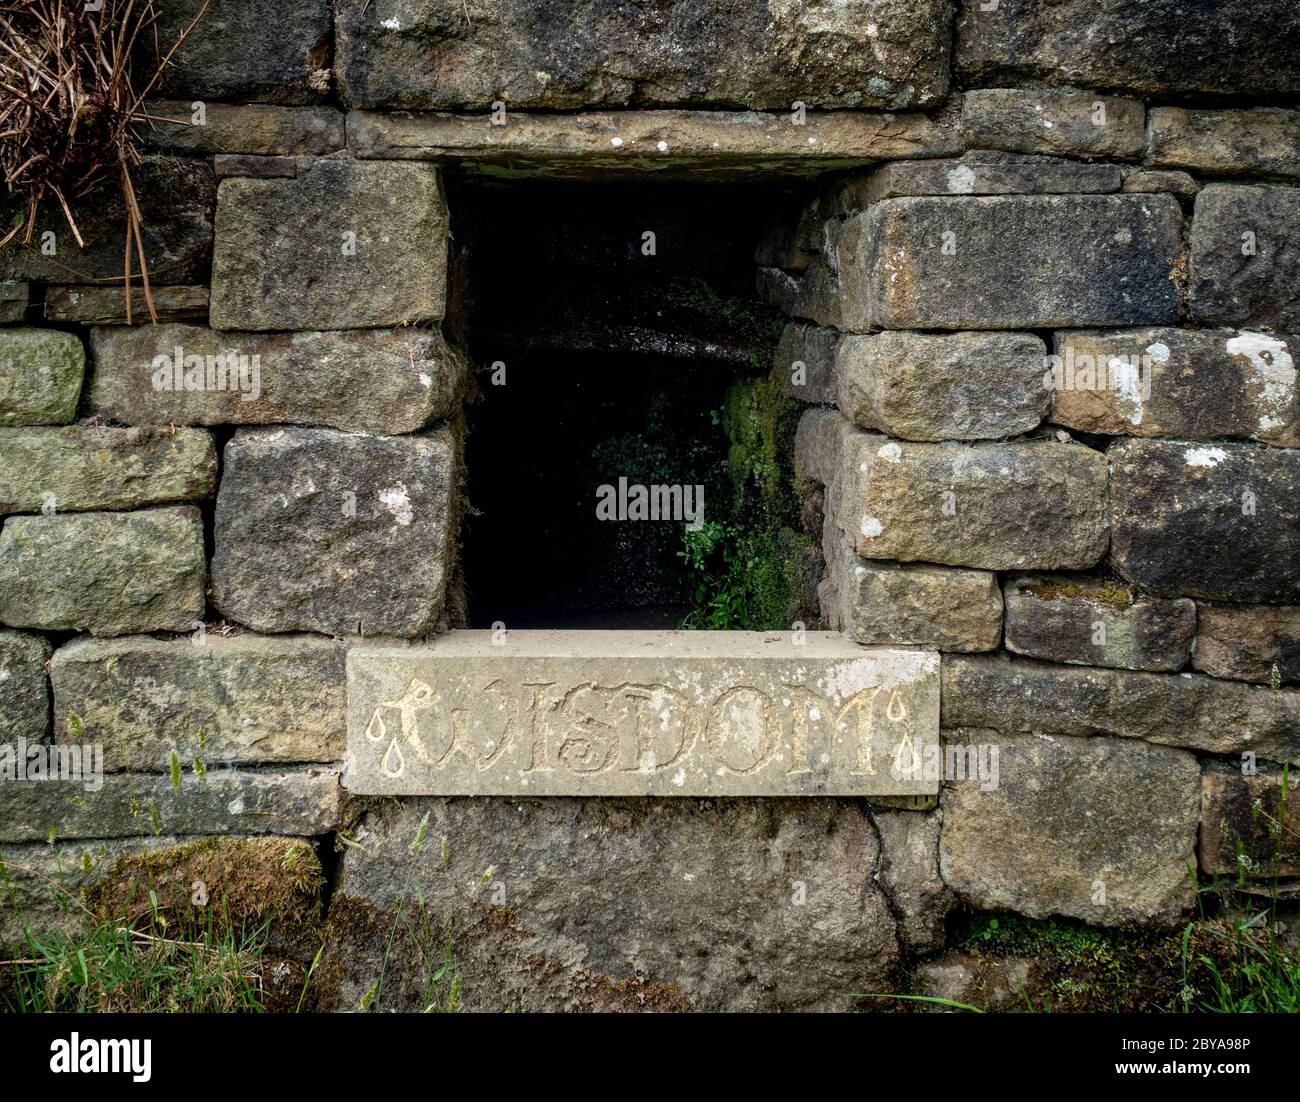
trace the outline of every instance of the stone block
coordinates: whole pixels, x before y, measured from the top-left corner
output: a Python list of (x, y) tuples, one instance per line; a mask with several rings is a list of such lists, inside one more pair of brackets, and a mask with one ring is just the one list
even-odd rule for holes
[(0, 329), (0, 426), (21, 426), (62, 424), (75, 420), (85, 367), (85, 350), (77, 335), (54, 330), (24, 328)]
[(1297, 813), (1291, 800), (1284, 797), (1282, 769), (1268, 763), (1259, 763), (1253, 775), (1219, 763), (1207, 763), (1202, 775), (1201, 818), (1199, 857), (1201, 870), (1208, 875), (1253, 879), (1300, 875), (1300, 833), (1296, 826)]
[(1300, 607), (1258, 606), (1234, 606), (1197, 602), (1197, 633), (1192, 660), (1193, 667), (1214, 677), (1268, 684), (1276, 679), (1278, 683), (1300, 683)]
[(970, 146), (1030, 154), (1036, 153), (1125, 159), (1139, 157), (1145, 148), (1145, 110), (1140, 101), (1089, 94), (1012, 88), (968, 90), (963, 94), (961, 126)]
[(20, 323), (25, 319), (29, 301), (30, 287), (25, 283), (8, 280), (0, 280), (0, 324)]
[[(208, 281), (211, 264), (217, 183), (210, 161), (166, 155), (146, 155), (131, 169), (133, 188), (144, 219), (141, 231), (152, 286), (202, 284)], [(126, 206), (119, 189), (111, 183), (85, 198), (71, 200), (70, 207), (85, 246), (79, 246), (58, 203), (43, 205), (29, 245), (18, 239), (0, 249), (0, 280), (12, 279), (58, 284), (121, 281), (124, 269)], [(133, 285), (141, 314), (147, 316), (140, 290), (138, 254), (132, 249)], [(52, 256), (41, 249), (47, 231), (55, 234)], [(0, 203), (0, 217), (14, 216), (18, 208)]]
[(1295, 277), (1300, 261), (1296, 246), (1300, 238), (1300, 188), (1211, 184), (1197, 193), (1190, 237), (1190, 311), (1199, 322), (1212, 325), (1261, 327), (1285, 330), (1300, 330), (1300, 284)]
[(1177, 201), (1170, 195), (1029, 195), (981, 197), (917, 197), (885, 200), (848, 219), (839, 235), (839, 276), (845, 328), (855, 331), (874, 329), (1002, 329), (1176, 323), (1181, 299), (1175, 276), (1182, 259), (1182, 216)]
[(0, 531), (0, 623), (49, 631), (88, 631), (95, 635), (112, 636), (153, 631), (186, 631), (203, 616), (206, 569), (202, 521), (197, 507), (176, 505), (129, 512), (76, 513), (48, 516), (10, 516)]
[(0, 428), (0, 514), (135, 509), (151, 505), (201, 500), (213, 496), (217, 482), (217, 454), (211, 435), (197, 429), (67, 427), (41, 428)]
[(1171, 107), (1155, 107), (1150, 111), (1148, 159), (1154, 165), (1184, 168), (1212, 176), (1261, 175), (1300, 177), (1300, 111), (1268, 108), (1245, 110), (1193, 110)]
[(320, 429), (290, 429), (238, 431), (224, 450), (225, 467), (215, 509), (215, 551), (212, 562), (213, 601), (222, 614), (255, 630), (278, 632), (308, 630), (334, 634), (420, 636), (435, 627), (442, 612), (454, 532), (457, 450), (449, 430), (409, 437), (378, 437)]
[(201, 115), (197, 115), (191, 100), (181, 101), (150, 101), (144, 106), (151, 116), (151, 128), (142, 130), (141, 139), (147, 146), (191, 154), (243, 154), (269, 156), (292, 155), (324, 155), (340, 150), (345, 146), (344, 114), (332, 108), (276, 106), (262, 103), (244, 104), (204, 103)]
[(842, 111), (808, 112), (803, 126), (793, 125), (789, 113), (664, 110), (633, 110), (592, 113), (518, 113), (508, 116), (505, 126), (490, 126), (486, 114), (352, 111), (347, 122), (349, 148), (356, 157), (389, 160), (438, 160), (492, 176), (554, 176), (577, 180), (606, 179), (619, 174), (652, 172), (656, 178), (729, 179), (779, 171), (797, 176), (860, 167), (891, 158), (954, 155), (964, 149), (953, 113)]
[[(91, 325), (128, 325), (126, 294), (121, 287), (47, 286), (44, 301), (45, 316), (47, 320)], [(209, 304), (209, 288), (202, 285), (152, 288), (153, 305), (159, 322), (196, 318), (207, 319)], [(134, 283), (131, 298), (131, 323), (141, 325), (151, 322), (142, 289)]]
[(1089, 164), (1048, 156), (979, 150), (973, 150), (956, 159), (895, 161), (872, 171), (866, 186), (867, 202), (907, 196), (962, 195), (1113, 193), (1120, 190), (1123, 169), (1117, 165)]
[(832, 622), (858, 643), (870, 645), (910, 645), (930, 647), (945, 652), (968, 652), (996, 650), (1002, 639), (1002, 595), (993, 572), (866, 560), (850, 554), (842, 556), (833, 576), (837, 614)]
[(923, 794), (935, 792), (938, 779), (924, 776), (925, 757), (937, 745), (938, 656), (931, 652), (860, 648), (833, 633), (810, 632), (801, 643), (786, 634), (748, 632), (518, 631), (497, 646), (489, 631), (456, 631), (420, 648), (353, 648), (348, 655), (348, 790), (362, 794), (688, 796)]
[(1050, 404), (1051, 393), (1043, 384), (1046, 346), (1033, 334), (968, 332), (948, 335), (889, 331), (871, 335), (845, 335), (838, 343), (834, 372), (840, 409), (858, 425), (906, 440), (927, 441), (988, 439), (1019, 435), (1039, 425)]
[(1149, 194), (1167, 192), (1181, 198), (1192, 198), (1200, 189), (1200, 185), (1187, 172), (1168, 170), (1152, 170), (1131, 166), (1123, 166), (1121, 170), (1123, 174), (1122, 191), (1126, 193), (1136, 193)]
[(1129, 588), (1107, 580), (1058, 576), (1022, 576), (1008, 579), (1004, 584), (1007, 650), (1046, 660), (1081, 665), (1141, 670), (1177, 671), (1187, 664), (1196, 628), (1196, 605), (1185, 597), (1172, 600), (1143, 597)]
[(0, 740), (11, 744), (21, 737), (31, 743), (46, 742), (50, 731), (50, 693), (45, 664), (50, 658), (52, 651), (49, 641), (40, 635), (0, 628)]
[(1296, 603), (1300, 591), (1300, 451), (1237, 443), (1197, 444), (1174, 441), (1128, 440), (1113, 444), (1108, 451), (1112, 521), (1111, 556), (1114, 567), (1129, 581), (1155, 594), (1244, 602)]
[(1300, 60), (1292, 46), (1300, 35), (1300, 12), (1290, 0), (1217, 0), (1212, 4), (1190, 6), (1181, 0), (1151, 0), (1138, 4), (1117, 0), (1003, 0), (997, 5), (963, 4), (957, 19), (955, 54), (957, 75), (963, 86), (1035, 83), (1075, 86), (1134, 92), (1155, 97), (1191, 96), (1294, 97), (1300, 90)]
[(1284, 447), (1300, 446), (1300, 401), (1294, 357), (1297, 346), (1296, 337), (1244, 331), (1149, 328), (1113, 331), (1070, 331), (1056, 334), (1052, 374), (1055, 399), (1052, 421), (1086, 433), (1202, 440), (1237, 437)]
[[(785, 800), (531, 799), (409, 799), (362, 819), (359, 847), (345, 850), (330, 912), (341, 917), (336, 957), (341, 976), (338, 1009), (354, 1009), (380, 972), (389, 921), (416, 894), (465, 933), (455, 940), (465, 1010), (849, 1010), (856, 992), (894, 991), (901, 956), (887, 894), (875, 875), (881, 850), (861, 800)], [(426, 981), (413, 951), (392, 953), (379, 1009), (422, 1009)], [(491, 902), (504, 884), (506, 905)]]
[(448, 214), (438, 173), (434, 166), (374, 163), (324, 159), (302, 165), (295, 179), (223, 179), (218, 192), (210, 317), (214, 328), (239, 330), (383, 328), (443, 316), (446, 292)]
[(938, 849), (941, 816), (936, 812), (894, 811), (873, 810), (870, 815), (880, 837), (881, 875), (895, 910), (900, 915), (899, 934), (901, 942), (914, 952), (924, 953), (941, 949), (946, 939), (946, 919), (957, 900), (938, 873)]
[(224, 332), (193, 325), (169, 325), (143, 328), (96, 328), (90, 335), (94, 367), (85, 399), (90, 413), (134, 424), (309, 424), (377, 434), (400, 434), (416, 431), (453, 413), (462, 392), (465, 366), (436, 329), (417, 328), (289, 333)]
[(167, 774), (107, 774), (95, 781), (49, 780), (0, 784), (0, 842), (23, 842), (178, 835), (277, 834), (310, 837), (331, 833), (342, 825), (344, 798), (336, 768), (316, 767), (285, 771), (208, 770), (203, 774), (185, 770), (177, 783)]
[(1248, 750), (1265, 759), (1300, 763), (1300, 692), (1287, 689), (1279, 691), (1187, 673), (1169, 674), (1072, 667), (1001, 656), (954, 655), (943, 660), (942, 726), (988, 728), (1005, 731), (1078, 736), (1111, 735), (1217, 754), (1238, 755)]
[(1005, 444), (954, 445), (862, 442), (841, 459), (852, 509), (844, 515), (843, 527), (853, 536), (857, 553), (863, 557), (927, 562), (984, 569), (1085, 569), (1103, 557), (1108, 541), (1105, 456), (1079, 445), (1038, 440)]
[(733, 106), (789, 112), (795, 100), (813, 107), (902, 108), (936, 106), (947, 95), (952, 8), (948, 0), (859, 0), (847, 5), (761, 7), (711, 2), (698, 8), (668, 8), (653, 14), (589, 0), (574, 4), (548, 0), (504, 0), (489, 19), (466, 19), (457, 3), (440, 0), (388, 21), (374, 9), (343, 7), (337, 11), (336, 68), (344, 101), (353, 106), (435, 110), (490, 107), (498, 99), (513, 108), (570, 110), (585, 106), (656, 105)]
[[(175, 52), (153, 92), (160, 96), (181, 99), (252, 101), (259, 103), (303, 104), (322, 100), (330, 90), (333, 29), (330, 0), (241, 0), (237, 3), (210, 4), (190, 35)], [(153, 33), (140, 48), (136, 64), (147, 68), (156, 64), (159, 53), (165, 56), (198, 14), (203, 0), (169, 0)]]
[(328, 762), (342, 760), (345, 740), (344, 644), (316, 636), (235, 634), (227, 638), (208, 631), (199, 637), (164, 640), (144, 636), (107, 640), (78, 640), (59, 648), (50, 664), (57, 743), (93, 742), (102, 746), (104, 770), (168, 772), (173, 752), (187, 771), (195, 761), (210, 765)]
[(839, 333), (834, 329), (795, 322), (786, 325), (773, 356), (773, 368), (785, 396), (802, 401), (819, 404), (833, 404), (835, 400), (835, 351)]
[(989, 911), (1013, 911), (1039, 919), (1057, 914), (1104, 927), (1140, 923), (1172, 924), (1180, 920), (1196, 901), (1190, 876), (1199, 818), (1200, 772), (1195, 756), (1184, 751), (1106, 737), (1045, 739), (1004, 733), (998, 736), (998, 780), (994, 787), (973, 779), (948, 784), (941, 795), (940, 869), (946, 883), (974, 908)]

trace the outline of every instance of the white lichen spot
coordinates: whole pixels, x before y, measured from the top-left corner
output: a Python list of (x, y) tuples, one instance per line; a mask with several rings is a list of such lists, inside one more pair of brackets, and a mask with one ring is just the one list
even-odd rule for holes
[(241, 815), (245, 809), (245, 804), (242, 797), (237, 797), (227, 805), (227, 810), (230, 815)]
[(902, 450), (899, 444), (891, 441), (880, 448), (877, 452), (877, 457), (885, 461), (893, 463), (899, 462), (902, 454)]
[(419, 373), (419, 380), (422, 386), (427, 389), (431, 388), (432, 384), (432, 380), (431, 376), (425, 373)]
[(395, 17), (381, 21), (381, 26), (390, 31), (399, 31), (401, 27), (399, 19)]
[(662, 140), (657, 143), (656, 147), (659, 152), (664, 153), (668, 152), (668, 143)]
[(952, 169), (947, 173), (946, 184), (948, 192), (954, 194), (969, 194), (974, 191), (975, 181), (975, 171), (970, 165), (961, 165)]
[(872, 517), (864, 517), (861, 526), (861, 534), (867, 538), (874, 538), (880, 535), (883, 530), (883, 526), (879, 519)]
[(400, 484), (383, 490), (378, 494), (379, 500), (394, 518), (397, 524), (401, 526), (409, 526), (414, 518), (414, 512), (410, 500), (408, 491), (404, 484)]
[(684, 786), (686, 778), (686, 772), (684, 768), (679, 768), (674, 775), (672, 779), (673, 785), (680, 788)]
[(1220, 447), (1200, 447), (1198, 448), (1190, 448), (1185, 451), (1185, 463), (1189, 466), (1211, 468), (1215, 467), (1227, 457), (1227, 453)]
[(1107, 366), (1115, 381), (1115, 387), (1118, 398), (1130, 404), (1129, 422), (1135, 427), (1141, 424), (1144, 412), (1139, 367), (1124, 357), (1112, 357)]
[(611, 144), (613, 148), (617, 149), (622, 147), (624, 143), (622, 138), (617, 137), (611, 138)]
[(1297, 374), (1292, 357), (1284, 340), (1267, 334), (1244, 331), (1226, 341), (1226, 349), (1230, 355), (1247, 357), (1249, 367), (1249, 383), (1260, 389), (1256, 397), (1259, 409), (1258, 427), (1262, 434), (1285, 428), (1295, 401)]

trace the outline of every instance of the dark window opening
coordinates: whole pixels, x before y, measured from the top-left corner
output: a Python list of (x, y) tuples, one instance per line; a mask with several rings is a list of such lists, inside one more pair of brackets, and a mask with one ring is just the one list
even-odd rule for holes
[[(768, 226), (791, 221), (799, 198), (771, 186), (523, 182), (501, 184), (461, 178), (449, 184), (455, 264), (452, 284), (469, 290), (449, 316), (449, 331), (469, 345), (479, 396), (468, 409), (466, 454), (468, 512), (463, 529), (462, 556), (470, 621), (474, 626), (617, 628), (674, 628), (690, 613), (699, 583), (682, 556), (686, 524), (730, 522), (735, 506), (725, 405), (738, 379), (766, 376), (784, 317), (759, 301), (755, 289), (755, 250)], [(641, 487), (676, 519), (600, 519), (596, 505), (635, 516)], [(703, 516), (688, 509), (698, 505), (697, 487), (703, 487)]]

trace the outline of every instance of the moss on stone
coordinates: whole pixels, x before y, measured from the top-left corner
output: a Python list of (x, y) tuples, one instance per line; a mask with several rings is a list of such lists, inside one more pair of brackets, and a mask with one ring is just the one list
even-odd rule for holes
[(84, 891), (84, 904), (98, 917), (124, 920), (130, 924), (156, 911), (168, 921), (170, 929), (184, 931), (204, 928), (210, 915), (239, 929), (271, 921), (279, 931), (298, 933), (319, 921), (324, 874), (314, 847), (305, 840), (279, 837), (208, 838), (117, 859), (100, 879)]

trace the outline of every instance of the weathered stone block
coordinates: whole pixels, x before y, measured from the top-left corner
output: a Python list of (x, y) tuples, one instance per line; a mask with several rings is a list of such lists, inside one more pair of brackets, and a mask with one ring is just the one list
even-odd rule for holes
[(345, 143), (344, 114), (331, 108), (273, 106), (266, 104), (204, 104), (201, 122), (195, 122), (196, 115), (191, 100), (181, 101), (150, 101), (145, 108), (151, 115), (151, 128), (142, 132), (142, 140), (149, 146), (192, 154), (323, 155), (342, 149)]
[(79, 639), (58, 649), (50, 665), (54, 696), (55, 738), (58, 743), (93, 742), (103, 746), (103, 767), (110, 772), (126, 770), (168, 772), (173, 752), (186, 770), (196, 761), (208, 764), (246, 764), (330, 762), (342, 759), (345, 739), (344, 644), (314, 636), (205, 635), (168, 641), (138, 636), (108, 641)]
[(759, 297), (791, 317), (805, 319), (820, 326), (838, 329), (844, 325), (838, 276), (824, 258), (818, 257), (802, 272), (793, 273), (773, 268), (759, 268), (756, 281)]
[(1294, 96), (1300, 89), (1300, 61), (1291, 45), (1300, 34), (1300, 14), (1289, 0), (1219, 0), (1212, 4), (1190, 6), (1181, 0), (1149, 0), (1141, 4), (1112, 0), (1002, 0), (999, 5), (963, 4), (957, 22), (956, 69), (967, 85), (1019, 84), (1029, 81), (1131, 91), (1153, 95)]
[(15, 328), (0, 330), (0, 426), (23, 426), (67, 423), (75, 418), (84, 374), (85, 349), (76, 335), (53, 330)]
[(834, 329), (795, 322), (786, 325), (773, 356), (773, 367), (785, 396), (810, 403), (831, 404), (835, 403), (835, 351), (839, 333)]
[(1177, 201), (1170, 195), (1027, 196), (902, 198), (883, 201), (848, 219), (839, 236), (839, 272), (845, 327), (857, 331), (874, 328), (1003, 329), (1177, 322), (1181, 302), (1174, 272), (1182, 256), (1182, 216)]
[(942, 723), (944, 727), (985, 727), (1011, 732), (1037, 732), (1049, 735), (1112, 735), (1231, 756), (1249, 750), (1265, 759), (1300, 763), (1300, 692), (1252, 686), (1190, 674), (1167, 674), (1069, 667), (1001, 656), (953, 656), (943, 659)]
[(1191, 596), (1232, 601), (1281, 603), (1300, 599), (1300, 465), (1300, 452), (1247, 444), (1226, 443), (1199, 445), (1169, 441), (1129, 440), (1111, 445), (1108, 451), (1112, 519), (1111, 558), (1124, 578), (1150, 591), (1167, 596)]
[(80, 928), (85, 913), (70, 901), (79, 899), (81, 891), (99, 881), (114, 861), (130, 854), (146, 853), (177, 843), (175, 838), (143, 838), (130, 841), (102, 840), (53, 846), (46, 841), (0, 845), (0, 865), (3, 869), (3, 878), (0, 882), (0, 946), (26, 945), (24, 925), (37, 932), (72, 931)]
[(838, 608), (831, 623), (857, 642), (870, 645), (914, 645), (931, 647), (946, 652), (994, 651), (1001, 641), (1002, 598), (995, 574), (991, 572), (864, 560), (850, 554), (841, 558), (832, 576)]
[(278, 334), (220, 331), (193, 325), (167, 325), (138, 328), (98, 328), (90, 333), (94, 367), (86, 397), (88, 411), (118, 421), (148, 424), (320, 424), (351, 431), (391, 434), (411, 433), (452, 414), (462, 390), (464, 365), (435, 328)]
[(0, 531), (0, 623), (52, 631), (85, 631), (105, 636), (154, 631), (185, 631), (203, 615), (206, 566), (201, 518), (197, 507), (179, 506), (133, 511), (9, 517)]
[(1190, 238), (1191, 269), (1190, 310), (1197, 319), (1208, 324), (1235, 326), (1259, 326), (1287, 330), (1300, 329), (1300, 285), (1295, 276), (1300, 267), (1300, 189), (1214, 184), (1201, 189), (1196, 198)]
[(1202, 774), (1201, 825), (1199, 848), (1200, 867), (1206, 874), (1253, 878), (1300, 875), (1300, 833), (1296, 828), (1296, 812), (1289, 799), (1284, 800), (1281, 768), (1259, 762), (1260, 771), (1248, 776), (1239, 769), (1209, 763)]
[(800, 644), (787, 635), (752, 632), (623, 632), (519, 631), (497, 645), (488, 631), (457, 631), (421, 648), (353, 648), (348, 655), (348, 790), (368, 794), (727, 796), (909, 794), (934, 793), (938, 781), (923, 774), (923, 756), (938, 744), (938, 655), (924, 651), (864, 650), (832, 633), (809, 633)]
[(1055, 576), (1022, 576), (1005, 581), (1006, 646), (1009, 651), (1058, 662), (1138, 670), (1175, 671), (1187, 664), (1196, 626), (1196, 605), (1188, 599), (1167, 600), (1141, 597), (1130, 589), (1104, 580)]
[(1278, 682), (1300, 682), (1300, 607), (1230, 606), (1197, 602), (1197, 635), (1192, 661), (1194, 667), (1212, 676), (1268, 684), (1276, 678)]
[(22, 737), (32, 743), (46, 741), (50, 728), (49, 684), (44, 666), (51, 656), (51, 645), (43, 636), (0, 628), (0, 738), (9, 744)]
[(902, 196), (961, 195), (1113, 193), (1120, 190), (1123, 169), (1117, 165), (1087, 164), (1053, 157), (981, 150), (965, 153), (960, 159), (894, 161), (873, 171), (866, 184), (866, 199), (871, 203)]
[(451, 550), (456, 449), (448, 430), (412, 437), (377, 437), (324, 430), (295, 428), (280, 430), (240, 430), (225, 448), (225, 466), (215, 510), (215, 551), (212, 562), (213, 601), (223, 614), (256, 630), (420, 636), (434, 627), (441, 613)]
[(865, 557), (929, 562), (986, 569), (1047, 568), (1082, 569), (1094, 565), (1105, 553), (1108, 541), (1105, 457), (1085, 447), (1051, 441), (970, 445), (911, 444), (891, 441), (879, 447), (874, 442), (861, 444), (843, 456), (845, 478), (851, 482), (852, 512), (845, 515), (844, 527), (854, 537), (857, 553)]
[(1233, 437), (1251, 439), (1281, 447), (1300, 446), (1300, 393), (1294, 361), (1295, 337), (1245, 331), (1151, 328), (1105, 332), (1075, 331), (1056, 334), (1052, 376), (1056, 393), (1052, 421), (1087, 433), (1200, 440)]
[(829, 485), (834, 479), (838, 470), (841, 442), (845, 435), (860, 432), (836, 409), (810, 409), (803, 413), (797, 426), (795, 440), (795, 471), (799, 478)]
[[(339, 914), (380, 915), (383, 930), (393, 910), (416, 894), (461, 929), (475, 928), (482, 936), (458, 937), (456, 952), (466, 1010), (692, 1009), (706, 1010), (849, 1009), (853, 992), (893, 990), (900, 952), (886, 893), (872, 874), (879, 864), (879, 844), (859, 800), (473, 799), (412, 799), (364, 818), (359, 847), (346, 850), (332, 904)], [(341, 1008), (354, 1008), (379, 973), (385, 941), (359, 922), (340, 926)], [(413, 954), (392, 953), (381, 1008), (415, 1008), (425, 988)], [(491, 905), (494, 882), (506, 884), (507, 908)], [(413, 859), (411, 848), (420, 832), (427, 838)], [(483, 871), (497, 870), (485, 885)]]
[(281, 772), (210, 770), (203, 774), (185, 770), (178, 785), (166, 774), (106, 774), (99, 785), (79, 779), (0, 784), (0, 841), (27, 842), (55, 839), (99, 839), (164, 835), (282, 834), (307, 837), (331, 833), (341, 825), (344, 800), (337, 769), (318, 767)]
[[(213, 219), (218, 185), (210, 162), (167, 155), (147, 155), (132, 170), (133, 188), (144, 219), (141, 231), (152, 286), (207, 283), (213, 244)], [(119, 189), (110, 185), (69, 204), (85, 246), (79, 248), (58, 203), (43, 205), (29, 246), (17, 240), (0, 249), (0, 278), (56, 283), (120, 280), (123, 276), (126, 217), (126, 206)], [(54, 232), (57, 251), (48, 256), (42, 250), (43, 233)], [(137, 253), (132, 249), (133, 285), (139, 290)], [(0, 219), (14, 215), (18, 208), (0, 203)], [(142, 295), (137, 295), (140, 312), (147, 317)]]
[(18, 323), (24, 321), (28, 307), (30, 289), (28, 284), (9, 280), (0, 280), (0, 324)]
[(1147, 194), (1167, 192), (1181, 198), (1192, 198), (1200, 189), (1200, 185), (1187, 172), (1167, 170), (1151, 170), (1130, 166), (1123, 166), (1121, 170), (1123, 175), (1122, 191), (1128, 193), (1138, 193)]
[(1152, 164), (1185, 168), (1215, 176), (1253, 174), (1300, 177), (1300, 111), (1275, 109), (1231, 110), (1192, 110), (1170, 107), (1155, 107), (1150, 111), (1148, 157)]
[(1145, 108), (1137, 100), (1030, 89), (971, 89), (962, 96), (962, 129), (970, 146), (1018, 152), (1118, 158), (1137, 158), (1145, 148)]
[[(195, 98), (294, 104), (316, 102), (329, 92), (331, 80), (330, 61), (332, 38), (331, 3), (327, 0), (242, 0), (238, 3), (211, 4), (190, 35), (173, 56), (154, 91), (158, 95), (191, 101)], [(153, 32), (139, 50), (146, 66), (156, 63), (159, 51), (165, 56), (199, 12), (202, 0), (172, 0), (160, 10), (155, 49)]]
[(961, 333), (942, 335), (889, 331), (873, 335), (847, 335), (838, 344), (835, 367), (839, 408), (858, 425), (907, 440), (927, 441), (984, 439), (1019, 435), (1036, 427), (1048, 410), (1052, 394), (1043, 384), (1044, 342), (1032, 334), (1002, 333)]
[(217, 329), (341, 329), (383, 327), (443, 317), (446, 289), (447, 211), (437, 170), (433, 166), (389, 164), (323, 159), (301, 168), (295, 179), (225, 179), (218, 194), (210, 319)]
[[(45, 317), (50, 320), (93, 325), (127, 325), (126, 292), (119, 287), (51, 286), (46, 289), (44, 303)], [(160, 322), (191, 318), (207, 318), (209, 306), (209, 288), (205, 286), (154, 287), (151, 293), (156, 315)], [(131, 322), (138, 325), (151, 322), (142, 289), (133, 284), (131, 299)]]
[(792, 125), (789, 113), (664, 110), (585, 113), (526, 113), (510, 115), (505, 126), (488, 126), (484, 114), (448, 114), (440, 112), (349, 112), (347, 125), (349, 150), (357, 157), (390, 160), (435, 160), (461, 164), (466, 171), (500, 175), (555, 176), (576, 179), (605, 179), (619, 173), (651, 171), (657, 178), (726, 179), (776, 171), (805, 175), (858, 167), (893, 158), (953, 155), (964, 149), (953, 111), (888, 113), (848, 111), (808, 112), (803, 126)]
[(214, 171), (219, 180), (229, 177), (279, 178), (296, 178), (298, 171), (298, 158), (294, 156), (269, 156), (238, 154), (218, 154), (213, 157)]
[(871, 811), (871, 817), (880, 836), (881, 873), (893, 906), (900, 916), (899, 935), (904, 944), (915, 952), (929, 952), (941, 948), (946, 940), (946, 917), (957, 901), (939, 874), (938, 851), (941, 817), (937, 812), (921, 813), (910, 811)]
[(788, 110), (795, 100), (819, 107), (923, 108), (941, 102), (947, 93), (951, 11), (949, 0), (859, 0), (843, 5), (758, 7), (715, 0), (689, 9), (669, 8), (653, 14), (588, 0), (575, 4), (544, 0), (503, 2), (490, 20), (465, 20), (457, 3), (441, 0), (387, 21), (374, 9), (343, 7), (337, 11), (336, 68), (344, 100), (351, 105), (419, 109), (486, 108), (499, 99), (514, 108), (574, 109), (586, 105), (722, 105)]
[(999, 734), (998, 782), (994, 788), (973, 779), (948, 784), (941, 795), (940, 869), (946, 883), (978, 910), (1013, 911), (1037, 918), (1060, 914), (1096, 925), (1119, 926), (1141, 922), (1175, 923), (1196, 901), (1188, 874), (1196, 841), (1201, 774), (1195, 756), (1183, 751), (1105, 737), (1040, 739), (1030, 735)]
[(212, 437), (204, 431), (73, 426), (58, 428), (0, 428), (0, 513), (72, 512), (139, 508), (144, 506), (198, 500), (212, 496), (217, 485), (217, 455)]

